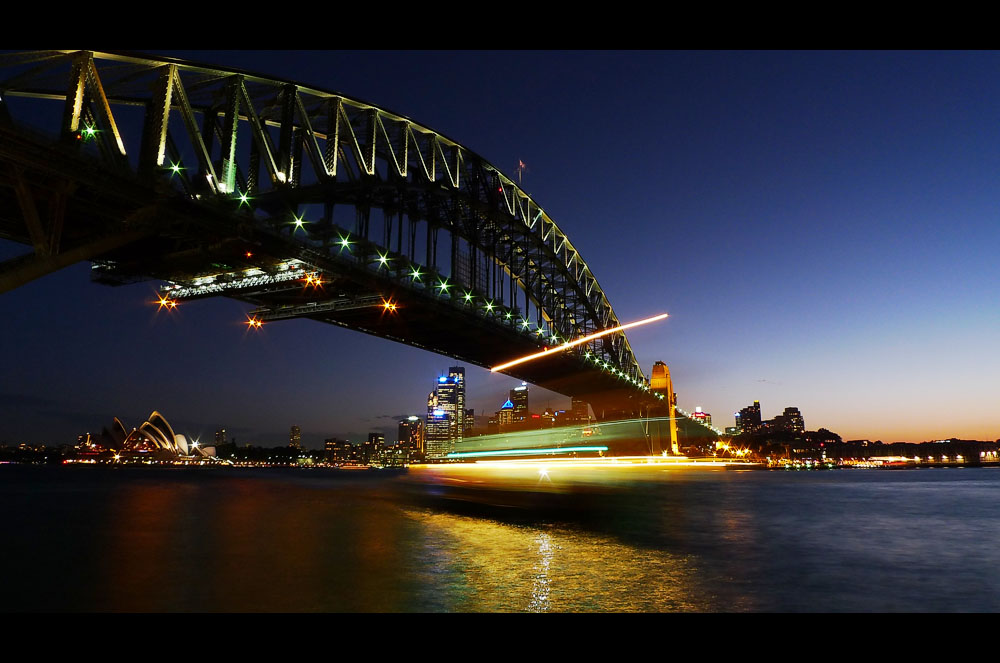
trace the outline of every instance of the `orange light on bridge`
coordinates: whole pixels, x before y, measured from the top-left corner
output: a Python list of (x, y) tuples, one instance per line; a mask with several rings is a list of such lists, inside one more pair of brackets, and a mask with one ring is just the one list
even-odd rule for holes
[(168, 297), (160, 296), (159, 300), (156, 302), (158, 305), (158, 310), (165, 308), (172, 309), (177, 307), (177, 301), (172, 300)]
[(664, 313), (653, 317), (603, 330), (580, 338), (571, 342), (566, 342), (562, 345), (546, 349), (540, 352), (525, 356), (491, 368), (491, 372), (497, 372), (513, 366), (546, 356), (553, 353), (560, 352), (575, 346), (594, 340), (603, 336), (630, 328), (651, 323), (667, 318), (668, 314)]
[(248, 317), (246, 324), (247, 324), (249, 329), (258, 328), (262, 327), (262, 321), (254, 317)]
[(397, 309), (397, 305), (391, 300), (387, 300), (383, 299), (383, 303), (382, 306), (385, 311), (395, 312)]

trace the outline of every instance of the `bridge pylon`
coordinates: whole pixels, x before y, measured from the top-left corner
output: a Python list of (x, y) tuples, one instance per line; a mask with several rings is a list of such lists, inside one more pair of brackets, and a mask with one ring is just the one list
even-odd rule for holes
[(676, 395), (673, 388), (668, 366), (663, 361), (656, 361), (651, 372), (650, 391), (666, 396), (661, 403), (650, 407), (648, 416), (650, 420), (649, 434), (652, 446), (651, 450), (654, 455), (658, 455), (664, 452), (669, 443), (669, 452), (674, 455), (679, 455), (676, 403)]

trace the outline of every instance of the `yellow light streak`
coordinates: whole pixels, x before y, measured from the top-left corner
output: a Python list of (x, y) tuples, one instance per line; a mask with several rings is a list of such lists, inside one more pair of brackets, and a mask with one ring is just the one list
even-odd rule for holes
[(519, 358), (506, 363), (492, 367), (490, 372), (497, 372), (513, 366), (546, 356), (554, 353), (561, 352), (575, 346), (588, 342), (606, 335), (634, 327), (654, 322), (667, 318), (668, 314), (664, 313), (656, 316), (630, 323), (603, 330), (578, 339), (574, 341), (564, 343), (559, 346), (547, 349), (543, 351)]

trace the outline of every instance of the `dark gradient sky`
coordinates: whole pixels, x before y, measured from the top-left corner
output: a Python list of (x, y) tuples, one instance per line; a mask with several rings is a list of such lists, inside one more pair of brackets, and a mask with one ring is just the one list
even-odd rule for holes
[[(810, 429), (826, 427), (848, 438), (918, 441), (953, 436), (983, 439), (1000, 438), (1000, 260), (1000, 193), (1000, 55), (993, 53), (554, 53), (390, 53), (157, 51), (168, 55), (287, 78), (371, 102), (434, 128), (484, 157), (512, 176), (519, 159), (529, 166), (522, 185), (566, 232), (594, 272), (623, 322), (669, 311), (668, 321), (629, 332), (631, 344), (646, 373), (656, 359), (669, 363), (681, 407), (710, 411), (717, 426), (733, 425), (733, 412), (759, 398), (765, 418), (797, 405)], [(319, 323), (298, 320), (271, 324), (255, 335), (245, 332), (245, 305), (224, 298), (188, 303), (170, 315), (154, 311), (152, 282), (114, 289), (90, 284), (85, 263), (0, 296), (0, 440), (66, 442), (119, 416), (132, 425), (157, 408), (182, 432), (198, 437), (225, 425), (242, 442), (284, 444), (290, 423), (302, 425), (304, 442), (317, 447), (329, 435), (360, 437), (409, 413), (424, 414), (426, 394), (453, 360)], [(515, 381), (469, 366), (468, 401), (479, 413), (496, 410)], [(532, 407), (565, 406), (569, 399), (533, 392)], [(2, 244), (3, 258), (25, 249)]]

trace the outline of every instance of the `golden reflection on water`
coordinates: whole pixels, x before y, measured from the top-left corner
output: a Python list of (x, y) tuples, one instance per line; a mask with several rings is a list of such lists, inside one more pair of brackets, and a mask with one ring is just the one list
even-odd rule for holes
[(687, 558), (658, 550), (643, 550), (593, 533), (552, 526), (525, 526), (425, 510), (406, 510), (425, 534), (424, 546), (448, 561), (450, 579), (443, 594), (451, 601), (438, 609), (468, 612), (687, 611), (708, 611), (719, 608), (697, 590), (696, 570)]

